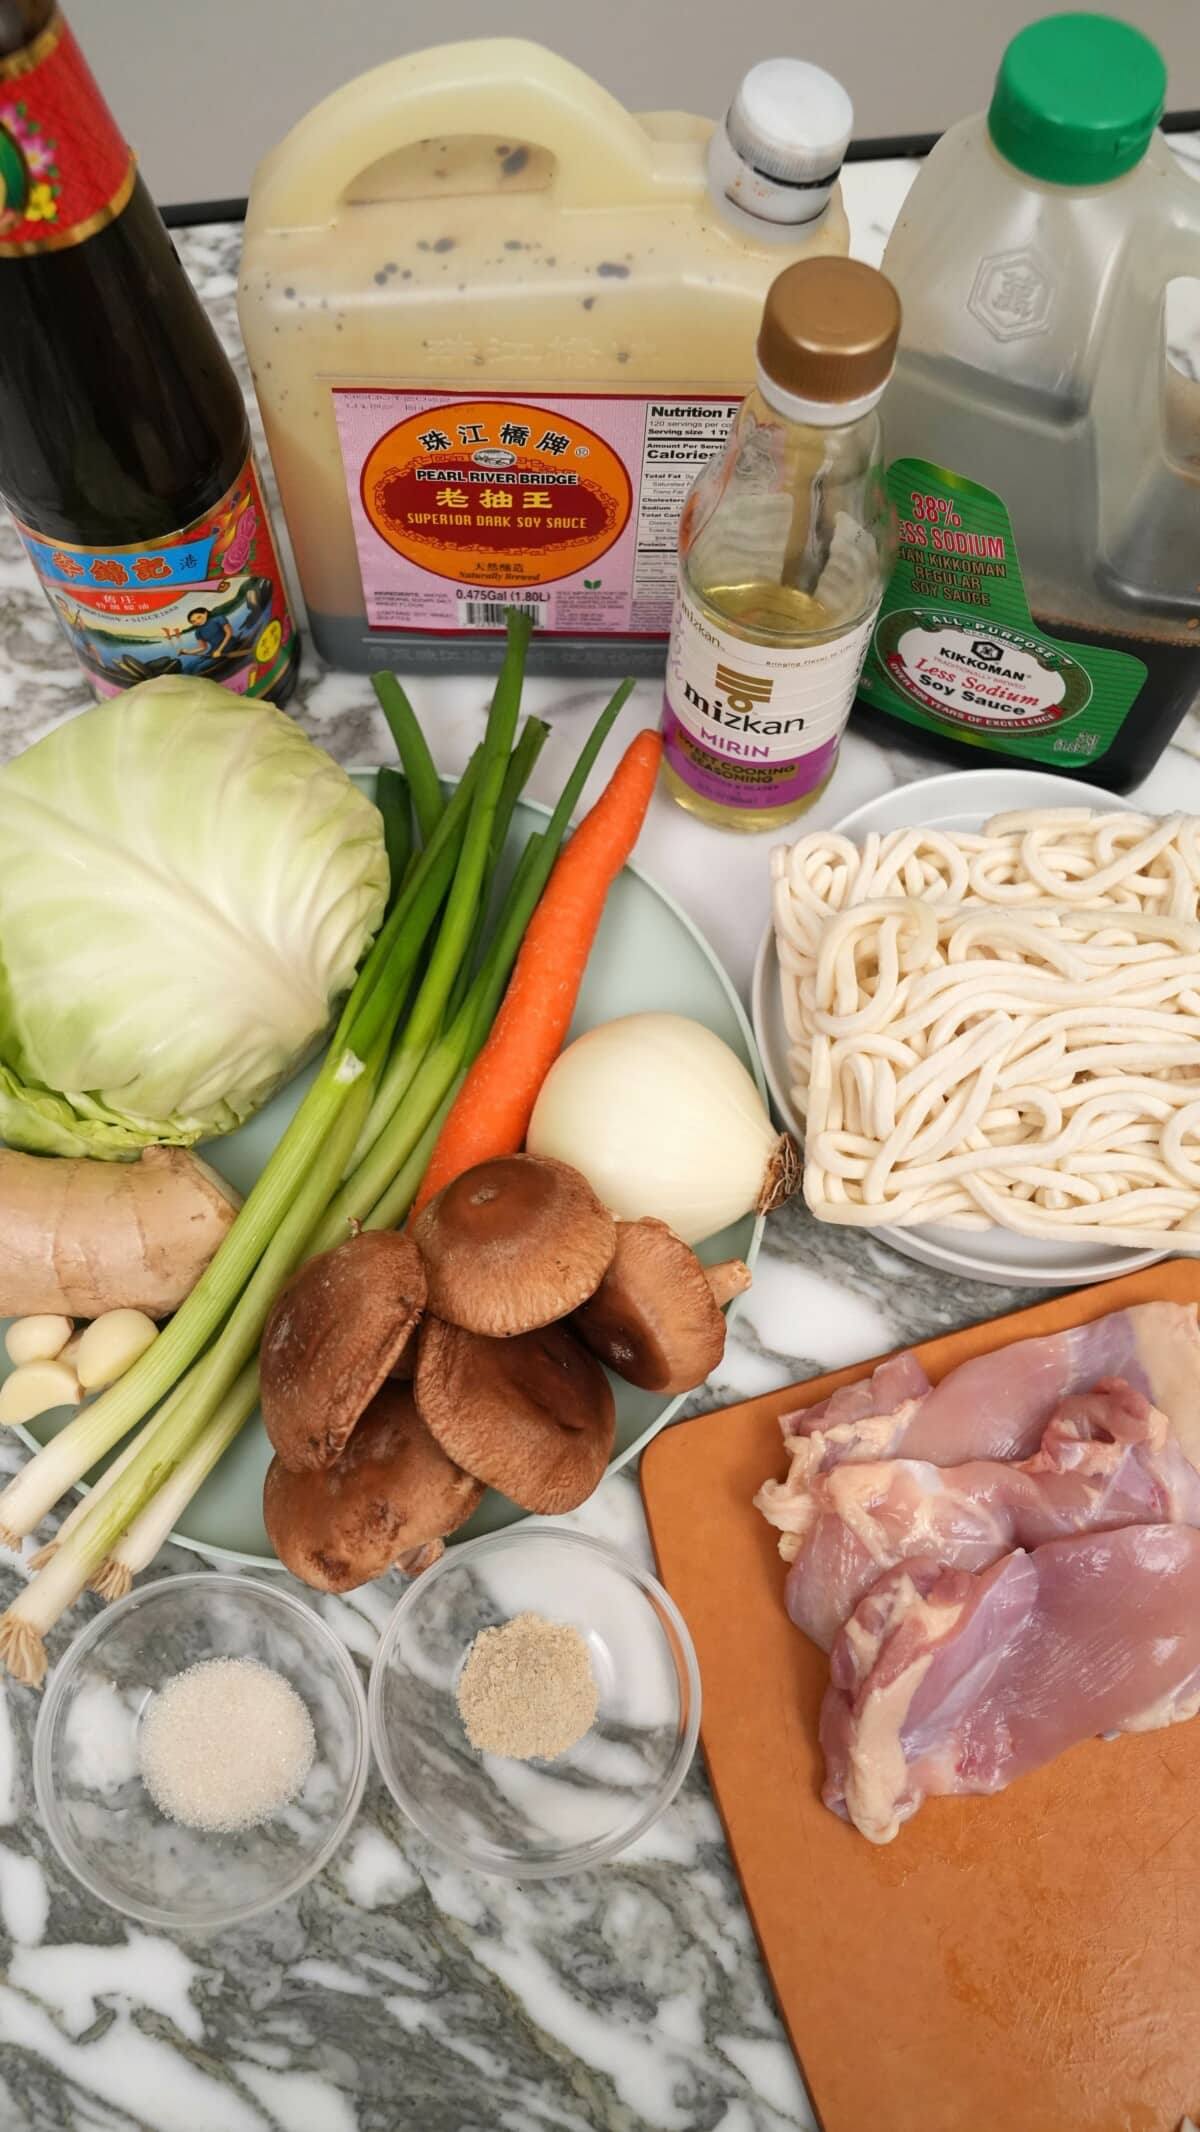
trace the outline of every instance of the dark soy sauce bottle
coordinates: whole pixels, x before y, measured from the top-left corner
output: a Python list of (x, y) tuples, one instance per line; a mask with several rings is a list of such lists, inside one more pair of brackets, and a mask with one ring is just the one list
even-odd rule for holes
[(0, 488), (46, 595), (98, 697), (158, 674), (204, 675), (241, 692), (284, 703), (295, 688), (299, 642), (251, 451), (245, 404), (234, 373), (74, 37), (52, 0), (0, 0)]

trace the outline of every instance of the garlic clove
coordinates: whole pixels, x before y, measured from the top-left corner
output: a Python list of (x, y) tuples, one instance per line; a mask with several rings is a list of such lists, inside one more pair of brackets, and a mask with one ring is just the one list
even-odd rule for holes
[(81, 1398), (80, 1384), (74, 1372), (56, 1359), (44, 1359), (19, 1366), (0, 1386), (0, 1423), (14, 1425), (26, 1422), (47, 1411), (64, 1406), (78, 1406)]
[(98, 1391), (115, 1382), (127, 1372), (158, 1336), (158, 1327), (145, 1313), (134, 1309), (118, 1309), (103, 1314), (86, 1326), (80, 1338), (76, 1362), (79, 1383), (86, 1392)]
[(15, 1367), (59, 1357), (72, 1335), (72, 1322), (68, 1317), (55, 1314), (37, 1314), (16, 1319), (9, 1326), (5, 1336), (5, 1347), (10, 1360)]

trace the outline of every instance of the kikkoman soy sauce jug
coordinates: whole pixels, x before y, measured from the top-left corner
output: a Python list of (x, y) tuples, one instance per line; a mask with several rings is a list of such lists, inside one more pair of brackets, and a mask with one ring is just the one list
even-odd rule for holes
[(901, 543), (860, 686), (855, 723), (971, 764), (1021, 764), (1080, 776), (1123, 792), (1150, 770), (1200, 688), (1200, 387), (1167, 360), (1164, 295), (1172, 278), (1200, 275), (1200, 186), (1181, 172), (1157, 126), (1165, 102), (1165, 66), (1141, 32), (1104, 16), (1067, 13), (1023, 30), (1005, 52), (989, 112), (947, 132), (921, 169), (885, 253), (884, 269), (901, 296), (904, 329), (884, 416), (890, 487)]

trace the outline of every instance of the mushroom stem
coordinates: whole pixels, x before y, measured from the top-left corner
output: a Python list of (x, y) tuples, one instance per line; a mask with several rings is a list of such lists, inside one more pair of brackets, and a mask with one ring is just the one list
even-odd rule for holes
[(445, 1554), (445, 1543), (443, 1539), (437, 1538), (399, 1555), (392, 1567), (407, 1577), (414, 1578), (435, 1564)]
[(738, 1259), (731, 1259), (705, 1269), (705, 1275), (714, 1299), (718, 1306), (722, 1308), (735, 1297), (747, 1291), (752, 1284), (752, 1275), (745, 1263)]

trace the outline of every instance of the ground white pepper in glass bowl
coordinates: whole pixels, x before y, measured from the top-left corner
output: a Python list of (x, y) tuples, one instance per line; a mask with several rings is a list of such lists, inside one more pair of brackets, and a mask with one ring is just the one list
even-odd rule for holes
[[(163, 1579), (140, 1588), (90, 1621), (59, 1662), (46, 1689), (34, 1739), (34, 1783), (40, 1817), (65, 1863), (94, 1895), (121, 1912), (158, 1928), (194, 1933), (218, 1931), (297, 1893), (332, 1856), (356, 1814), (369, 1767), (365, 1700), (352, 1658), (313, 1607), (265, 1579), (201, 1571)], [(221, 1763), (194, 1753), (196, 1723), (223, 1724)]]
[(588, 1731), (596, 1716), (598, 1695), (586, 1641), (576, 1628), (526, 1612), (498, 1627), (483, 1629), (472, 1644), (456, 1684), (456, 1701), (472, 1747), (516, 1760), (555, 1759), (576, 1745)]
[(678, 1791), (696, 1749), (700, 1704), (699, 1676), (690, 1636), (674, 1604), (658, 1582), (606, 1544), (550, 1522), (531, 1521), (455, 1547), (411, 1584), (392, 1615), (372, 1667), (369, 1702), (372, 1745), (393, 1798), (427, 1837), (472, 1870), (509, 1878), (543, 1878), (596, 1865), (617, 1855), (655, 1822)]

